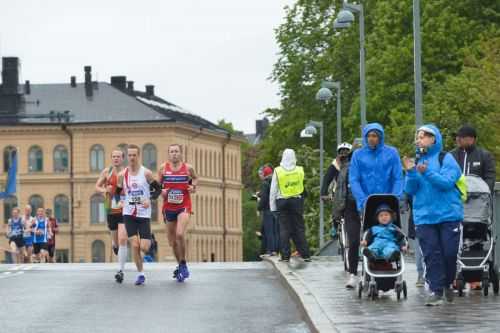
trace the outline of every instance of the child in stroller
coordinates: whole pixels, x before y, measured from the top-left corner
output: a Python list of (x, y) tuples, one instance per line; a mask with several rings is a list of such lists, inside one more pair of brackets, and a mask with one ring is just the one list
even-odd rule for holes
[(407, 249), (407, 242), (406, 237), (401, 230), (401, 218), (399, 210), (399, 200), (397, 196), (389, 194), (373, 194), (367, 198), (364, 210), (362, 228), (364, 233), (361, 244), (363, 247), (362, 252), (363, 254), (362, 277), (358, 285), (358, 295), (360, 299), (365, 292), (373, 301), (377, 297), (379, 291), (386, 292), (393, 289), (396, 293), (398, 301), (402, 293), (405, 299), (407, 296), (407, 288), (406, 283), (403, 278), (405, 268), (404, 257), (400, 254)]
[(396, 261), (400, 259), (400, 250), (405, 251), (407, 250), (406, 238), (402, 231), (393, 223), (394, 219), (394, 211), (386, 204), (381, 204), (375, 212), (378, 224), (369, 228), (364, 235), (361, 244), (364, 247), (363, 252), (370, 262), (374, 262), (378, 259), (384, 259), (388, 262)]

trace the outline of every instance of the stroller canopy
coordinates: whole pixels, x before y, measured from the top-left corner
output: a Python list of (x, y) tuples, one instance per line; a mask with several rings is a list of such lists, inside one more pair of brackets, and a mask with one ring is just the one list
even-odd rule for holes
[(484, 180), (477, 176), (470, 175), (466, 176), (467, 188), (467, 200), (464, 204), (464, 222), (483, 223), (491, 224), (493, 220), (492, 198), (489, 187)]
[(401, 229), (401, 222), (399, 200), (397, 196), (390, 194), (373, 194), (368, 197), (366, 201), (363, 217), (363, 232), (369, 228), (373, 226), (378, 224), (376, 213), (377, 208), (382, 204), (386, 204), (394, 211), (395, 215), (393, 223)]

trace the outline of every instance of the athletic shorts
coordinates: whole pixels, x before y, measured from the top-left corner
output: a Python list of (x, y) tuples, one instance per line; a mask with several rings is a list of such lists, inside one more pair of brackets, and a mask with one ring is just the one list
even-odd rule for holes
[(25, 247), (32, 247), (33, 243), (33, 236), (30, 236), (22, 238), (24, 239)]
[(150, 219), (146, 218), (136, 217), (128, 215), (123, 215), (123, 222), (125, 225), (127, 232), (129, 238), (133, 236), (139, 235), (140, 239), (151, 239), (151, 232)]
[(20, 248), (25, 246), (24, 239), (22, 235), (18, 236), (14, 236), (9, 238), (9, 245), (12, 241), (13, 242), (15, 243), (17, 248)]
[(164, 222), (167, 223), (172, 222), (176, 222), (178, 218), (178, 215), (185, 212), (189, 212), (187, 208), (185, 207), (180, 209), (174, 210), (164, 210), (163, 212)]
[(55, 244), (47, 244), (47, 248), (49, 255), (50, 258), (54, 257), (55, 251)]
[(107, 217), (107, 221), (109, 230), (114, 231), (116, 231), (118, 228), (118, 224), (122, 224), (123, 222), (123, 215), (121, 214), (108, 214)]
[(41, 251), (42, 250), (48, 251), (48, 247), (47, 243), (33, 243), (33, 250), (34, 254), (39, 254)]

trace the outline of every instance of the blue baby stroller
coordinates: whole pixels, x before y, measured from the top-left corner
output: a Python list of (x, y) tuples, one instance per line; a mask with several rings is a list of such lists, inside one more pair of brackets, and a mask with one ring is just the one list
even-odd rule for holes
[[(389, 262), (384, 259), (376, 259), (372, 262), (365, 256), (363, 256), (362, 275), (358, 287), (358, 295), (360, 299), (365, 292), (373, 301), (377, 298), (379, 290), (385, 292), (394, 289), (398, 300), (400, 300), (402, 293), (405, 299), (407, 298), (407, 285), (403, 277), (405, 266), (404, 259), (401, 254), (398, 259)], [(363, 216), (362, 227), (363, 233), (365, 238), (367, 231), (373, 226), (378, 224), (376, 213), (377, 208), (382, 204), (387, 204), (395, 214), (393, 223), (401, 230), (401, 220), (398, 196), (386, 194), (376, 194), (369, 196), (366, 202)]]

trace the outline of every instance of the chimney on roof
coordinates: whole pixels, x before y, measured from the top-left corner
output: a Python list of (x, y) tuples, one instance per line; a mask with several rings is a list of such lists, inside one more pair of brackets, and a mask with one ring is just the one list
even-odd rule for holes
[(262, 137), (263, 137), (269, 125), (269, 121), (265, 116), (263, 119), (259, 120), (256, 121), (256, 135)]
[(116, 88), (121, 90), (125, 90), (126, 88), (126, 76), (111, 76), (111, 85)]
[(127, 81), (127, 89), (129, 92), (133, 92), (134, 90), (134, 81)]
[(147, 85), (145, 86), (146, 90), (146, 95), (149, 96), (154, 96), (154, 85)]
[(25, 81), (24, 93), (27, 95), (29, 95), (31, 92), (30, 81), (28, 80)]
[(72, 88), (76, 87), (76, 76), (72, 76), (71, 75), (70, 80), (71, 87), (74, 87)]
[(19, 58), (15, 57), (2, 57), (2, 90), (3, 94), (8, 95), (13, 95), (18, 94), (19, 76)]
[(92, 79), (91, 74), (91, 66), (84, 66), (85, 78), (85, 88), (86, 96), (88, 97), (92, 97), (93, 95)]

